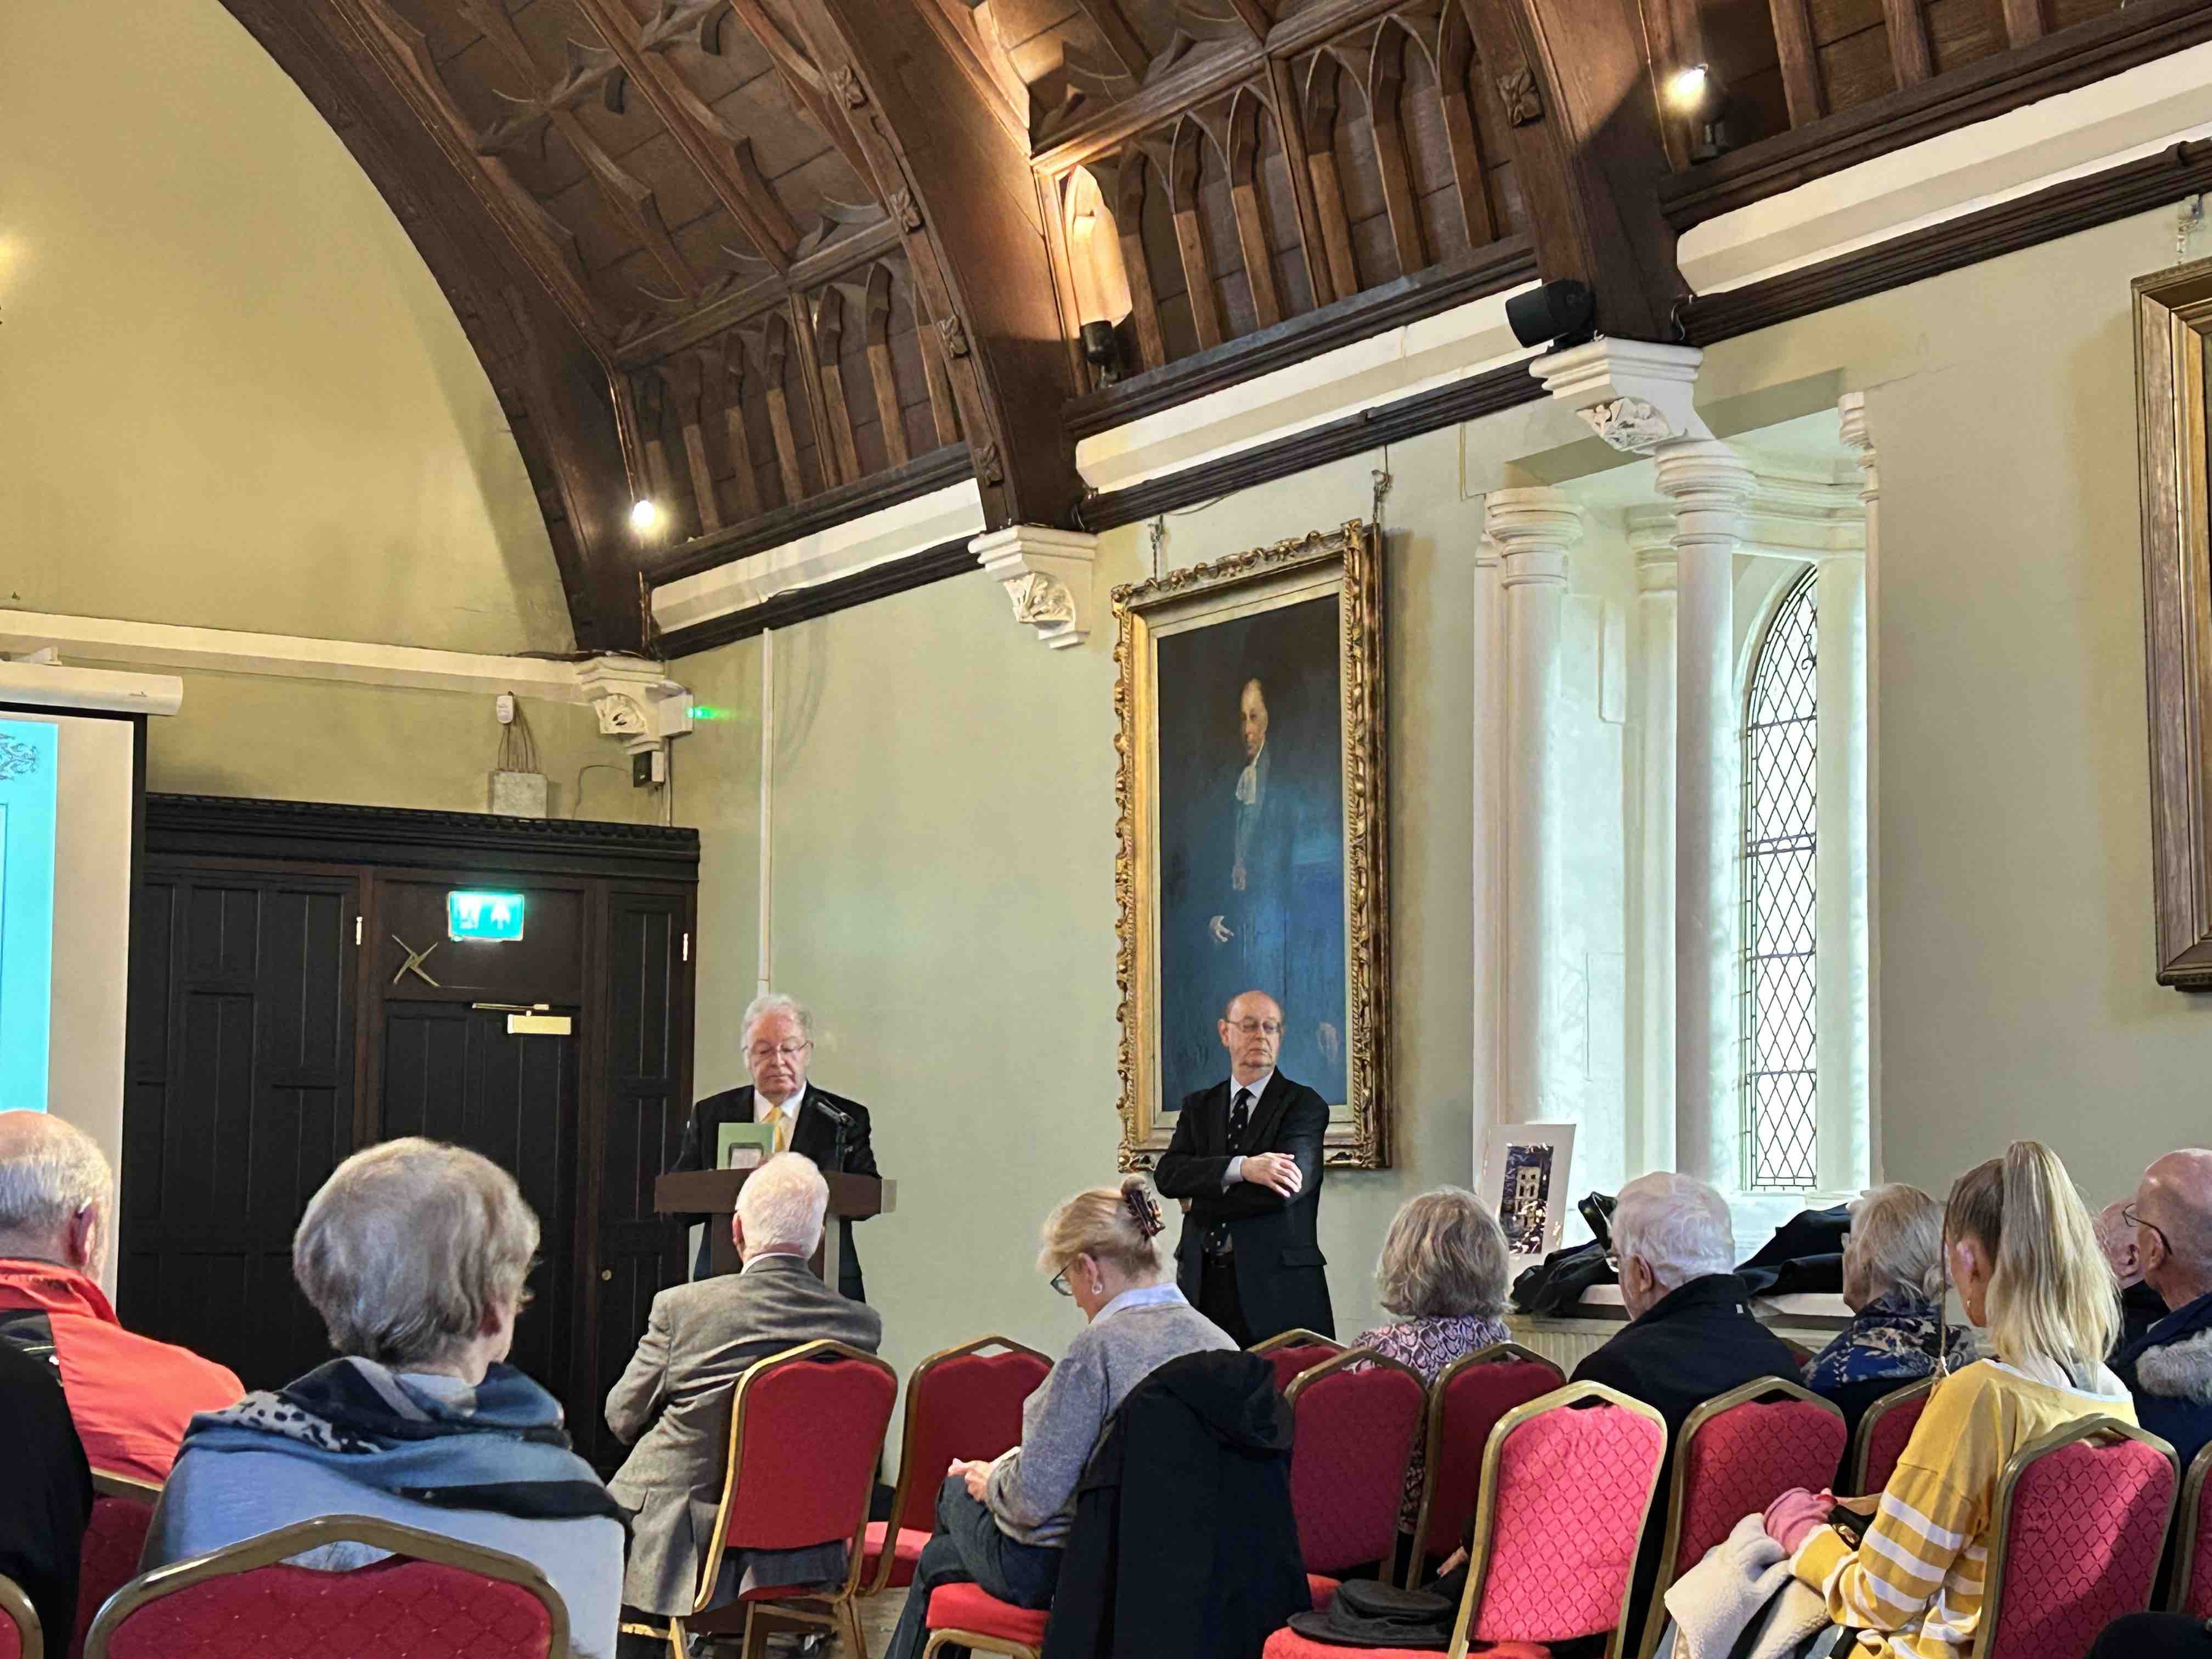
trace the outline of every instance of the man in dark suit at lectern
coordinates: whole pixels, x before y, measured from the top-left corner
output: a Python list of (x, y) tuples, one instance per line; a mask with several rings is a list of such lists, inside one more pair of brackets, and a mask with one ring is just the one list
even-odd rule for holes
[[(726, 1122), (772, 1124), (776, 1133), (775, 1151), (800, 1152), (824, 1172), (878, 1176), (872, 1146), (869, 1113), (862, 1104), (811, 1085), (805, 1075), (812, 1045), (811, 1012), (789, 996), (770, 993), (754, 999), (742, 1018), (741, 1040), (752, 1083), (702, 1098), (691, 1110), (681, 1150), (669, 1173), (715, 1168), (719, 1128)], [(851, 1219), (840, 1218), (840, 1291), (851, 1301), (866, 1300), (860, 1264), (854, 1249)], [(695, 1263), (695, 1279), (708, 1273), (708, 1250), (703, 1238)]]
[(1328, 1108), (1320, 1094), (1274, 1069), (1283, 1033), (1283, 1012), (1267, 994), (1252, 989), (1232, 998), (1218, 1027), (1231, 1064), (1229, 1080), (1192, 1093), (1183, 1101), (1170, 1148), (1155, 1170), (1155, 1183), (1163, 1195), (1189, 1201), (1177, 1250), (1179, 1285), (1188, 1300), (1243, 1346), (1297, 1327), (1334, 1336), (1333, 1316), (1316, 1226)]

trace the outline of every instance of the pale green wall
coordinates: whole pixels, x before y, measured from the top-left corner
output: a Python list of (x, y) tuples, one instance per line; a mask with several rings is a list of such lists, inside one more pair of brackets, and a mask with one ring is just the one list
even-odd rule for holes
[(0, 69), (0, 154), (8, 157), (0, 258), (0, 605), (52, 611), (491, 652), (566, 647), (574, 643), (545, 531), (505, 418), (448, 303), (397, 221), (336, 134), (217, 0), (144, 0), (114, 23), (74, 0), (9, 0)]

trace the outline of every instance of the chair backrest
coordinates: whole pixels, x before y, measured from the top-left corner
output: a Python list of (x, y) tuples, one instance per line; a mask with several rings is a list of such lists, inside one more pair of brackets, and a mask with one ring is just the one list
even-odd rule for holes
[(26, 1593), (15, 1580), (0, 1575), (0, 1659), (43, 1659), (43, 1633), (40, 1620)]
[[(359, 1516), (330, 1516), (285, 1527), (135, 1578), (108, 1601), (93, 1625), (85, 1649), (89, 1659), (292, 1659), (310, 1652), (323, 1659), (384, 1659), (402, 1649), (412, 1659), (568, 1659), (569, 1615), (543, 1571), (518, 1558), (421, 1530)], [(283, 1564), (291, 1557), (339, 1542), (356, 1542), (392, 1553), (391, 1558), (351, 1571), (325, 1572)]]
[(1552, 1643), (1612, 1630), (1608, 1655), (1618, 1655), (1626, 1638), (1627, 1606), (1640, 1540), (1656, 1496), (1668, 1441), (1664, 1420), (1654, 1409), (1601, 1384), (1573, 1383), (1510, 1410), (1496, 1425), (1486, 1443), (1466, 1589), (1450, 1652), (1463, 1655), (1468, 1641)]
[(1408, 1571), (1421, 1573), (1425, 1557), (1448, 1553), (1462, 1541), (1476, 1509), (1492, 1431), (1510, 1411), (1561, 1388), (1567, 1379), (1556, 1364), (1526, 1348), (1510, 1342), (1495, 1345), (1454, 1360), (1431, 1385), (1425, 1443), (1425, 1486), (1416, 1535), (1424, 1541)]
[(1899, 1463), (1933, 1391), (1936, 1379), (1931, 1377), (1886, 1394), (1869, 1408), (1860, 1420), (1852, 1461), (1851, 1487), (1855, 1496), (1881, 1492)]
[(1317, 1333), (1300, 1328), (1287, 1330), (1254, 1344), (1249, 1352), (1267, 1358), (1275, 1372), (1276, 1390), (1286, 1393), (1294, 1379), (1304, 1371), (1322, 1364), (1346, 1351), (1343, 1345)]
[(136, 1576), (161, 1486), (106, 1471), (93, 1471), (95, 1497), (81, 1548), (80, 1583), (75, 1627), (68, 1648), (69, 1659), (80, 1659), (91, 1624), (107, 1599)]
[(1747, 1515), (1759, 1511), (1784, 1492), (1801, 1487), (1817, 1492), (1831, 1486), (1846, 1449), (1848, 1430), (1839, 1408), (1790, 1380), (1771, 1376), (1754, 1380), (1700, 1406), (1686, 1419), (1676, 1448), (1662, 1553), (1642, 1651), (1651, 1652), (1666, 1617), (1662, 1595), (1673, 1580), (1697, 1563)]
[(1418, 1374), (1401, 1363), (1369, 1350), (1350, 1349), (1297, 1376), (1285, 1391), (1294, 1417), (1290, 1487), (1302, 1553), (1308, 1572), (1327, 1574), (1380, 1560), (1387, 1565), (1395, 1544), (1408, 1460), (1425, 1416), (1426, 1391)]
[(2009, 1461), (2000, 1480), (1981, 1625), (1974, 1659), (2037, 1659), (2085, 1653), (2105, 1626), (2118, 1617), (2148, 1607), (2172, 1514), (2179, 1479), (2172, 1450), (2164, 1442), (2114, 1418), (2088, 1418), (2024, 1448)]
[(1051, 1370), (1047, 1355), (993, 1334), (940, 1352), (923, 1361), (908, 1380), (896, 1500), (892, 1510), (896, 1527), (933, 1531), (935, 1505), (945, 1469), (954, 1459), (991, 1460), (1019, 1443), (1023, 1406)]
[(2208, 1443), (2194, 1458), (2184, 1482), (2177, 1516), (2178, 1541), (2169, 1598), (2169, 1608), (2200, 1619), (2212, 1619), (2212, 1443)]
[(879, 1358), (832, 1340), (820, 1339), (758, 1361), (738, 1379), (733, 1392), (726, 1480), (708, 1549), (702, 1555), (701, 1607), (710, 1598), (726, 1549), (788, 1550), (839, 1541), (848, 1541), (851, 1577), (856, 1582), (875, 1471), (898, 1389), (895, 1371)]

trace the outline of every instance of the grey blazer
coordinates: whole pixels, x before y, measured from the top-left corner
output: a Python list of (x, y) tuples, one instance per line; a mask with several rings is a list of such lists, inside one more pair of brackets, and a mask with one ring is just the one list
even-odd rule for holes
[[(732, 1395), (738, 1378), (756, 1362), (808, 1341), (830, 1338), (872, 1353), (881, 1343), (881, 1316), (815, 1279), (803, 1258), (762, 1255), (738, 1273), (666, 1289), (654, 1297), (646, 1334), (605, 1404), (605, 1419), (617, 1437), (635, 1447), (609, 1486), (616, 1498), (635, 1518), (623, 1600), (656, 1614), (689, 1613), (693, 1607), (703, 1552), (710, 1540), (726, 1468)], [(781, 1559), (781, 1571), (758, 1583), (815, 1582), (842, 1571), (844, 1552), (839, 1546), (823, 1570), (791, 1574), (801, 1563)], [(725, 1594), (735, 1595), (735, 1584), (725, 1575)]]

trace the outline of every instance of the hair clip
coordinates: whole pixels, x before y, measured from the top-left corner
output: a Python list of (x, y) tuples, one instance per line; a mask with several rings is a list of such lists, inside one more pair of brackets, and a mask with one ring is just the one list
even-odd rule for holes
[(1164, 1231), (1164, 1223), (1158, 1206), (1148, 1192), (1142, 1186), (1132, 1185), (1122, 1188), (1122, 1202), (1131, 1216), (1141, 1237), (1147, 1241)]

